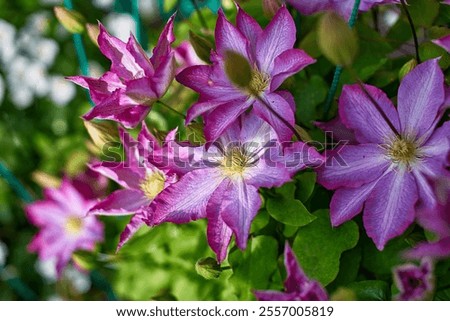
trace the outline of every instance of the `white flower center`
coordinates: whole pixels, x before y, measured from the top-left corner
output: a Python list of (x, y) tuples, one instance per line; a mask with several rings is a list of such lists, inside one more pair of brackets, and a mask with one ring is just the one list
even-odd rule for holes
[(69, 234), (75, 235), (80, 233), (83, 227), (83, 219), (79, 217), (71, 216), (66, 220), (65, 227), (65, 231)]

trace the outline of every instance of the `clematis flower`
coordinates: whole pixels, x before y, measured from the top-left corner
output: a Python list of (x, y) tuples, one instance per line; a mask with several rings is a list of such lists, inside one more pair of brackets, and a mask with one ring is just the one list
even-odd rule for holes
[(175, 64), (174, 53), (170, 46), (174, 42), (173, 28), (173, 17), (171, 17), (162, 32), (150, 60), (132, 33), (127, 43), (109, 35), (105, 28), (100, 24), (100, 33), (98, 39), (100, 50), (111, 62), (111, 69), (98, 79), (81, 76), (68, 77), (68, 79), (85, 88), (89, 89), (91, 97), (95, 105), (83, 118), (87, 120), (98, 119), (108, 119), (116, 121), (128, 128), (137, 126), (146, 116), (149, 112), (153, 103), (165, 94), (175, 75)]
[[(349, 19), (353, 10), (355, 4), (355, 0), (286, 0), (287, 3), (291, 5), (298, 10), (301, 14), (306, 15), (310, 15), (321, 11), (330, 10), (335, 11), (342, 16), (347, 19)], [(388, 4), (395, 4), (400, 3), (400, 0), (361, 0), (359, 10), (364, 12), (369, 10), (375, 6), (379, 5)]]
[(448, 35), (446, 36), (436, 40), (433, 40), (432, 42), (439, 46), (443, 48), (448, 52), (450, 53), (450, 35)]
[(367, 235), (372, 238), (378, 249), (382, 250), (389, 240), (402, 234), (416, 217), (415, 203), (428, 207), (436, 205), (436, 198), (428, 180), (445, 175), (448, 155), (450, 148), (449, 134), (450, 122), (445, 122), (440, 128), (436, 128), (443, 114), (446, 104), (443, 74), (438, 65), (438, 60), (430, 60), (419, 65), (404, 78), (399, 88), (397, 109), (382, 91), (373, 86), (365, 85), (366, 90), (379, 105), (379, 110), (357, 85), (345, 86), (339, 101), (339, 114), (343, 124), (355, 134), (357, 143), (345, 146), (328, 154), (331, 160), (337, 151), (344, 162), (330, 161), (319, 169), (318, 182), (328, 189), (336, 190), (331, 202), (331, 220), (333, 226), (337, 226), (351, 219), (361, 212), (364, 206), (363, 220)]
[(219, 262), (223, 261), (226, 257), (229, 243), (234, 233), (237, 245), (243, 251), (246, 247), (250, 226), (261, 205), (261, 199), (258, 193), (258, 188), (263, 187), (269, 188), (283, 185), (292, 178), (294, 172), (288, 167), (294, 167), (298, 170), (304, 168), (311, 163), (323, 160), (320, 154), (314, 149), (301, 142), (292, 143), (289, 149), (281, 146), (275, 132), (271, 126), (254, 115), (242, 115), (239, 121), (233, 123), (216, 142), (207, 148), (203, 146), (197, 147), (188, 147), (189, 153), (183, 150), (179, 151), (180, 164), (183, 156), (186, 161), (190, 160), (187, 173), (182, 176), (178, 182), (165, 189), (151, 205), (151, 209), (153, 217), (153, 225), (169, 222), (180, 224), (203, 218), (208, 218), (208, 225), (207, 234), (209, 245), (216, 254)]
[(56, 268), (59, 275), (70, 260), (73, 252), (77, 250), (86, 250), (90, 251), (94, 249), (95, 243), (103, 240), (103, 225), (94, 217), (85, 217), (90, 207), (95, 204), (95, 200), (88, 200), (78, 191), (74, 187), (69, 179), (64, 179), (59, 188), (49, 188), (44, 190), (45, 200), (37, 201), (26, 207), (26, 212), (28, 220), (40, 229), (38, 233), (31, 242), (28, 247), (29, 251), (38, 253), (40, 260), (45, 261), (52, 260), (56, 260)]
[[(272, 125), (282, 141), (290, 140), (293, 134), (291, 130), (281, 121), (262, 103), (255, 96), (257, 95), (274, 109), (288, 122), (293, 126), (295, 122), (294, 114), (295, 108), (294, 100), (291, 94), (285, 91), (277, 90), (284, 80), (293, 75), (315, 61), (303, 51), (293, 48), (296, 38), (296, 30), (294, 22), (287, 9), (282, 6), (267, 27), (263, 30), (255, 20), (239, 8), (236, 19), (237, 23), (236, 27), (227, 20), (220, 9), (215, 32), (216, 50), (211, 53), (212, 66), (196, 66), (187, 68), (175, 77), (180, 83), (200, 93), (199, 101), (188, 110), (186, 121), (188, 123), (198, 116), (203, 115), (205, 122), (205, 133), (207, 141), (214, 141), (244, 112), (252, 106), (252, 112)], [(238, 88), (229, 80), (225, 71), (225, 57), (230, 50), (246, 58), (252, 67), (252, 77), (249, 85), (250, 90)]]
[(120, 237), (118, 249), (145, 223), (149, 224), (149, 216), (148, 207), (161, 191), (172, 183), (178, 178), (167, 171), (161, 170), (151, 163), (147, 161), (147, 156), (155, 149), (161, 148), (158, 142), (150, 133), (143, 122), (141, 131), (136, 142), (126, 131), (120, 129), (120, 134), (125, 152), (126, 160), (119, 162), (104, 161), (91, 164), (90, 168), (94, 171), (113, 180), (124, 188), (114, 192), (103, 200), (96, 203), (89, 211), (88, 215), (107, 215), (111, 216), (133, 214), (133, 216)]
[(269, 290), (263, 291), (253, 291), (258, 301), (323, 301), (328, 300), (328, 296), (326, 292), (319, 282), (313, 280), (309, 280), (302, 269), (294, 253), (288, 243), (286, 241), (284, 253), (284, 262), (287, 272), (287, 277), (284, 283), (285, 292), (282, 292)]
[(433, 267), (430, 260), (424, 259), (419, 267), (413, 264), (406, 264), (395, 268), (394, 273), (394, 280), (396, 285), (400, 292), (396, 299), (403, 301), (413, 301), (426, 299), (432, 292), (434, 288), (433, 281)]
[(436, 183), (436, 194), (438, 202), (435, 207), (422, 209), (419, 211), (418, 218), (419, 223), (426, 229), (436, 234), (438, 238), (438, 241), (430, 243), (420, 243), (413, 249), (406, 253), (406, 257), (412, 259), (417, 259), (427, 257), (442, 259), (450, 257), (450, 176), (439, 179)]
[(175, 48), (174, 53), (175, 51), (175, 58), (178, 66), (176, 71), (176, 75), (186, 68), (197, 65), (203, 65), (204, 63), (197, 55), (194, 49), (191, 44), (187, 41), (182, 41), (179, 46)]

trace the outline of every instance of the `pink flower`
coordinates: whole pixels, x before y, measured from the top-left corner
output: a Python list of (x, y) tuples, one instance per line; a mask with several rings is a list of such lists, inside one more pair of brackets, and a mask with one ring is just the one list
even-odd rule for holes
[(175, 59), (177, 63), (178, 67), (177, 66), (176, 74), (178, 74), (186, 68), (189, 67), (199, 65), (203, 65), (205, 64), (197, 55), (194, 49), (191, 44), (187, 41), (182, 41), (179, 46), (174, 49), (175, 55)]
[[(295, 8), (302, 14), (306, 15), (310, 15), (318, 12), (327, 10), (331, 10), (335, 11), (348, 20), (350, 18), (353, 8), (355, 4), (355, 0), (286, 0), (286, 2), (290, 4)], [(389, 4), (395, 4), (400, 3), (400, 0), (361, 0), (359, 11), (368, 11), (373, 7), (378, 5)]]
[[(209, 245), (216, 254), (219, 263), (226, 258), (229, 244), (234, 233), (236, 239), (236, 244), (243, 251), (246, 247), (251, 223), (256, 215), (261, 205), (261, 200), (257, 188), (264, 187), (268, 188), (280, 186), (290, 180), (296, 170), (300, 170), (311, 164), (321, 163), (324, 159), (314, 149), (300, 142), (293, 143), (286, 147), (281, 145), (272, 127), (254, 115), (242, 115), (239, 120), (230, 125), (220, 138), (210, 146), (191, 147), (187, 146), (175, 146), (179, 151), (177, 155), (178, 162), (171, 165), (187, 172), (178, 181), (161, 192), (150, 207), (155, 225), (167, 222), (180, 224), (203, 218), (208, 218), (208, 228), (207, 233)], [(189, 164), (182, 167), (184, 161)]]
[(448, 35), (446, 36), (436, 40), (433, 40), (432, 42), (439, 46), (443, 48), (448, 52), (450, 53), (450, 35)]
[(30, 222), (39, 228), (39, 232), (28, 246), (29, 251), (38, 253), (40, 260), (56, 259), (56, 267), (59, 275), (70, 260), (73, 253), (77, 250), (86, 250), (91, 251), (94, 249), (95, 243), (103, 240), (103, 226), (95, 217), (86, 217), (88, 210), (96, 201), (85, 199), (74, 187), (68, 179), (64, 179), (59, 188), (50, 188), (44, 190), (45, 200), (37, 201), (26, 207), (26, 213)]
[(382, 250), (389, 240), (402, 234), (416, 218), (416, 203), (430, 208), (436, 204), (436, 197), (428, 181), (447, 174), (447, 158), (450, 148), (449, 130), (450, 122), (445, 122), (439, 129), (437, 126), (448, 103), (445, 96), (444, 77), (437, 60), (430, 60), (419, 65), (404, 78), (398, 91), (398, 108), (395, 108), (384, 92), (374, 87), (365, 84), (366, 90), (379, 105), (379, 110), (357, 85), (345, 86), (339, 101), (339, 114), (343, 124), (354, 133), (357, 142), (330, 152), (326, 164), (319, 169), (318, 182), (327, 188), (336, 190), (331, 202), (331, 218), (333, 226), (337, 226), (353, 218), (364, 209), (363, 220), (367, 235), (373, 239), (378, 249)]
[[(144, 224), (151, 224), (151, 216), (149, 213), (149, 206), (162, 190), (169, 186), (177, 180), (177, 176), (166, 170), (162, 170), (151, 163), (147, 161), (150, 154), (156, 152), (160, 147), (158, 141), (150, 134), (144, 122), (137, 142), (127, 133), (120, 128), (120, 134), (125, 152), (126, 160), (119, 162), (114, 162), (106, 161), (95, 163), (90, 166), (92, 170), (102, 175), (111, 179), (124, 188), (116, 191), (111, 194), (103, 200), (96, 203), (89, 211), (90, 215), (133, 215), (129, 223), (121, 234), (118, 249)], [(170, 138), (174, 133), (168, 135)]]
[(431, 295), (434, 288), (433, 279), (433, 266), (430, 260), (426, 259), (422, 261), (420, 267), (412, 264), (406, 264), (395, 268), (394, 273), (394, 281), (400, 292), (396, 299), (403, 301), (412, 301), (425, 300), (430, 295)]
[[(255, 98), (255, 93), (281, 115), (293, 127), (295, 123), (295, 101), (289, 92), (277, 90), (284, 80), (298, 72), (315, 61), (303, 51), (298, 49), (293, 49), (296, 38), (296, 29), (293, 19), (286, 8), (282, 6), (267, 27), (263, 30), (256, 21), (240, 8), (237, 14), (237, 27), (231, 24), (220, 9), (215, 31), (216, 50), (211, 53), (212, 65), (198, 66), (187, 68), (177, 76), (177, 80), (184, 85), (200, 93), (199, 101), (188, 110), (186, 122), (190, 122), (198, 116), (203, 115), (205, 122), (205, 134), (207, 141), (214, 141), (243, 113), (253, 106), (252, 112), (272, 125), (281, 140), (289, 141), (294, 133), (281, 121), (262, 103)], [(229, 50), (239, 54), (248, 60), (253, 69), (250, 84), (252, 94), (233, 85), (226, 75), (224, 59)]]
[(126, 43), (110, 35), (100, 23), (100, 33), (98, 39), (101, 52), (111, 61), (111, 69), (98, 79), (81, 76), (69, 77), (70, 80), (83, 87), (89, 89), (91, 97), (96, 106), (82, 117), (87, 120), (98, 119), (109, 119), (119, 122), (124, 126), (128, 128), (137, 126), (146, 116), (149, 112), (153, 103), (165, 94), (175, 75), (175, 64), (174, 53), (170, 45), (174, 42), (173, 27), (173, 15), (169, 20), (161, 34), (157, 44), (153, 51), (153, 56), (149, 59), (132, 34)]
[(288, 243), (286, 241), (284, 253), (284, 262), (287, 272), (287, 277), (284, 283), (285, 292), (282, 292), (270, 290), (260, 291), (253, 291), (258, 301), (323, 301), (328, 300), (328, 296), (326, 292), (319, 282), (313, 280), (309, 280), (302, 269), (294, 253)]

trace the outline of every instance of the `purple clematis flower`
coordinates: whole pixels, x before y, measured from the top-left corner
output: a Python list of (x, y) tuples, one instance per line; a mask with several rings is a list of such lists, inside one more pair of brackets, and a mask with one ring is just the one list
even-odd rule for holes
[(443, 48), (448, 52), (450, 53), (450, 35), (448, 35), (446, 36), (436, 40), (433, 40), (432, 42), (439, 46)]
[(450, 257), (450, 175), (445, 178), (439, 179), (436, 183), (436, 194), (438, 202), (435, 207), (430, 208), (426, 208), (419, 210), (418, 219), (419, 223), (426, 229), (435, 233), (438, 237), (438, 241), (431, 243), (420, 243), (413, 249), (406, 253), (406, 258), (415, 259), (427, 257), (442, 259)]
[(329, 153), (331, 160), (337, 152), (341, 161), (330, 161), (319, 169), (318, 182), (328, 189), (336, 190), (331, 202), (331, 218), (333, 226), (337, 226), (353, 218), (364, 208), (363, 221), (368, 236), (372, 238), (378, 249), (382, 250), (389, 240), (402, 234), (416, 217), (415, 203), (428, 207), (436, 205), (436, 198), (428, 180), (445, 175), (450, 143), (449, 134), (450, 122), (445, 122), (440, 128), (436, 128), (444, 112), (446, 104), (443, 74), (438, 65), (438, 60), (430, 60), (419, 65), (405, 77), (399, 88), (397, 110), (382, 91), (366, 84), (365, 89), (379, 105), (380, 111), (357, 85), (345, 86), (339, 101), (339, 115), (344, 125), (355, 133), (357, 144), (344, 146)]
[(100, 23), (100, 33), (98, 39), (100, 50), (111, 62), (111, 69), (98, 79), (81, 76), (68, 77), (68, 79), (85, 88), (89, 89), (91, 97), (96, 106), (82, 117), (87, 120), (98, 119), (108, 119), (116, 121), (128, 128), (137, 126), (146, 116), (149, 112), (153, 103), (165, 94), (175, 75), (175, 59), (171, 45), (175, 39), (173, 32), (173, 17), (171, 17), (162, 32), (150, 60), (132, 33), (127, 44), (109, 34)]
[(395, 268), (394, 273), (394, 280), (400, 292), (396, 299), (403, 301), (414, 301), (426, 299), (432, 292), (434, 288), (433, 279), (433, 266), (431, 261), (427, 259), (422, 261), (420, 267), (412, 264), (406, 264)]
[(309, 280), (300, 266), (294, 253), (288, 243), (286, 241), (284, 253), (285, 256), (284, 262), (287, 272), (287, 277), (284, 283), (285, 292), (274, 291), (270, 290), (260, 291), (253, 291), (258, 301), (323, 301), (328, 300), (328, 296), (326, 292), (319, 282), (313, 280)]
[[(236, 27), (227, 20), (220, 9), (215, 32), (216, 50), (211, 53), (212, 66), (195, 66), (186, 69), (175, 78), (184, 85), (200, 93), (199, 101), (188, 110), (186, 123), (203, 114), (205, 122), (205, 133), (207, 141), (214, 141), (244, 112), (253, 105), (252, 112), (272, 125), (282, 141), (289, 141), (294, 133), (281, 121), (262, 103), (255, 97), (256, 93), (288, 122), (294, 127), (295, 120), (294, 116), (295, 106), (294, 99), (290, 93), (277, 90), (284, 80), (298, 72), (315, 61), (303, 51), (298, 49), (293, 49), (296, 38), (296, 29), (293, 19), (286, 8), (282, 6), (267, 27), (263, 30), (255, 20), (239, 8), (236, 19), (237, 23)], [(224, 60), (228, 51), (235, 52), (246, 58), (253, 69), (250, 84), (251, 90), (244, 90), (233, 85), (226, 75)]]
[[(286, 0), (287, 3), (291, 5), (298, 10), (301, 14), (308, 15), (314, 14), (321, 11), (330, 10), (335, 11), (343, 17), (349, 19), (351, 15), (353, 8), (355, 4), (355, 0)], [(368, 11), (373, 7), (378, 5), (389, 4), (396, 4), (400, 2), (400, 0), (361, 0), (359, 11)]]
[(40, 260), (44, 260), (56, 259), (56, 268), (59, 275), (70, 260), (73, 253), (77, 250), (86, 250), (91, 251), (94, 249), (95, 243), (103, 240), (103, 225), (94, 217), (86, 217), (88, 210), (96, 201), (85, 199), (81, 193), (76, 189), (68, 179), (63, 179), (61, 186), (58, 188), (52, 188), (44, 189), (45, 200), (37, 201), (26, 207), (26, 213), (29, 221), (40, 229), (38, 233), (31, 242), (28, 247), (29, 251), (38, 253)]
[[(165, 222), (170, 222), (179, 224), (203, 218), (209, 219), (207, 233), (209, 245), (216, 254), (220, 263), (226, 258), (228, 246), (234, 233), (237, 245), (243, 251), (246, 247), (250, 226), (261, 205), (261, 200), (257, 188), (264, 187), (268, 188), (280, 186), (290, 180), (295, 171), (324, 160), (315, 149), (297, 141), (286, 147), (281, 145), (272, 127), (253, 114), (241, 116), (239, 120), (230, 125), (220, 138), (212, 146), (189, 147), (177, 146), (178, 167), (180, 171), (187, 170), (178, 182), (165, 189), (151, 205), (153, 224), (155, 225)], [(189, 163), (184, 170), (180, 165), (183, 158)]]
[(143, 122), (141, 131), (136, 142), (128, 133), (120, 128), (120, 133), (126, 156), (126, 160), (121, 162), (114, 162), (104, 161), (90, 165), (91, 169), (113, 180), (124, 188), (116, 191), (103, 200), (98, 202), (89, 211), (89, 215), (127, 215), (134, 214), (131, 220), (122, 233), (119, 240), (118, 249), (145, 223), (149, 224), (149, 215), (148, 208), (151, 203), (158, 195), (162, 190), (177, 180), (177, 176), (159, 168), (147, 161), (149, 154), (161, 148), (158, 142), (150, 133)]

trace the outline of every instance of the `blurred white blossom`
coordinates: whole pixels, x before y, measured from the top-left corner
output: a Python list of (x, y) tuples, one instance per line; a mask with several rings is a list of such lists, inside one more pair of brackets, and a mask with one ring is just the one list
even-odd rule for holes
[(16, 48), (15, 43), (16, 31), (15, 27), (11, 24), (5, 21), (0, 19), (0, 63), (5, 65), (9, 62), (11, 58), (15, 55)]
[(72, 266), (70, 266), (65, 269), (64, 274), (64, 278), (68, 280), (79, 294), (83, 294), (87, 292), (88, 292), (91, 287), (91, 283), (90, 278), (88, 274), (82, 272), (76, 268)]
[(57, 279), (56, 262), (56, 260), (57, 259), (53, 258), (48, 260), (42, 261), (40, 260), (36, 261), (35, 268), (38, 273), (45, 279), (50, 283), (54, 283)]
[(0, 75), (0, 106), (2, 103), (4, 98), (5, 88), (4, 82), (2, 77)]
[(134, 20), (131, 15), (127, 14), (119, 13), (109, 13), (105, 18), (104, 22), (107, 30), (114, 36), (126, 42), (130, 36), (130, 32), (135, 33), (136, 24)]
[(105, 10), (109, 10), (113, 7), (114, 1), (115, 0), (93, 0), (93, 5), (97, 7), (98, 8)]
[(63, 76), (57, 75), (51, 77), (50, 82), (50, 88), (49, 97), (56, 105), (61, 106), (65, 106), (74, 98), (76, 94), (76, 90), (75, 85), (67, 80)]

